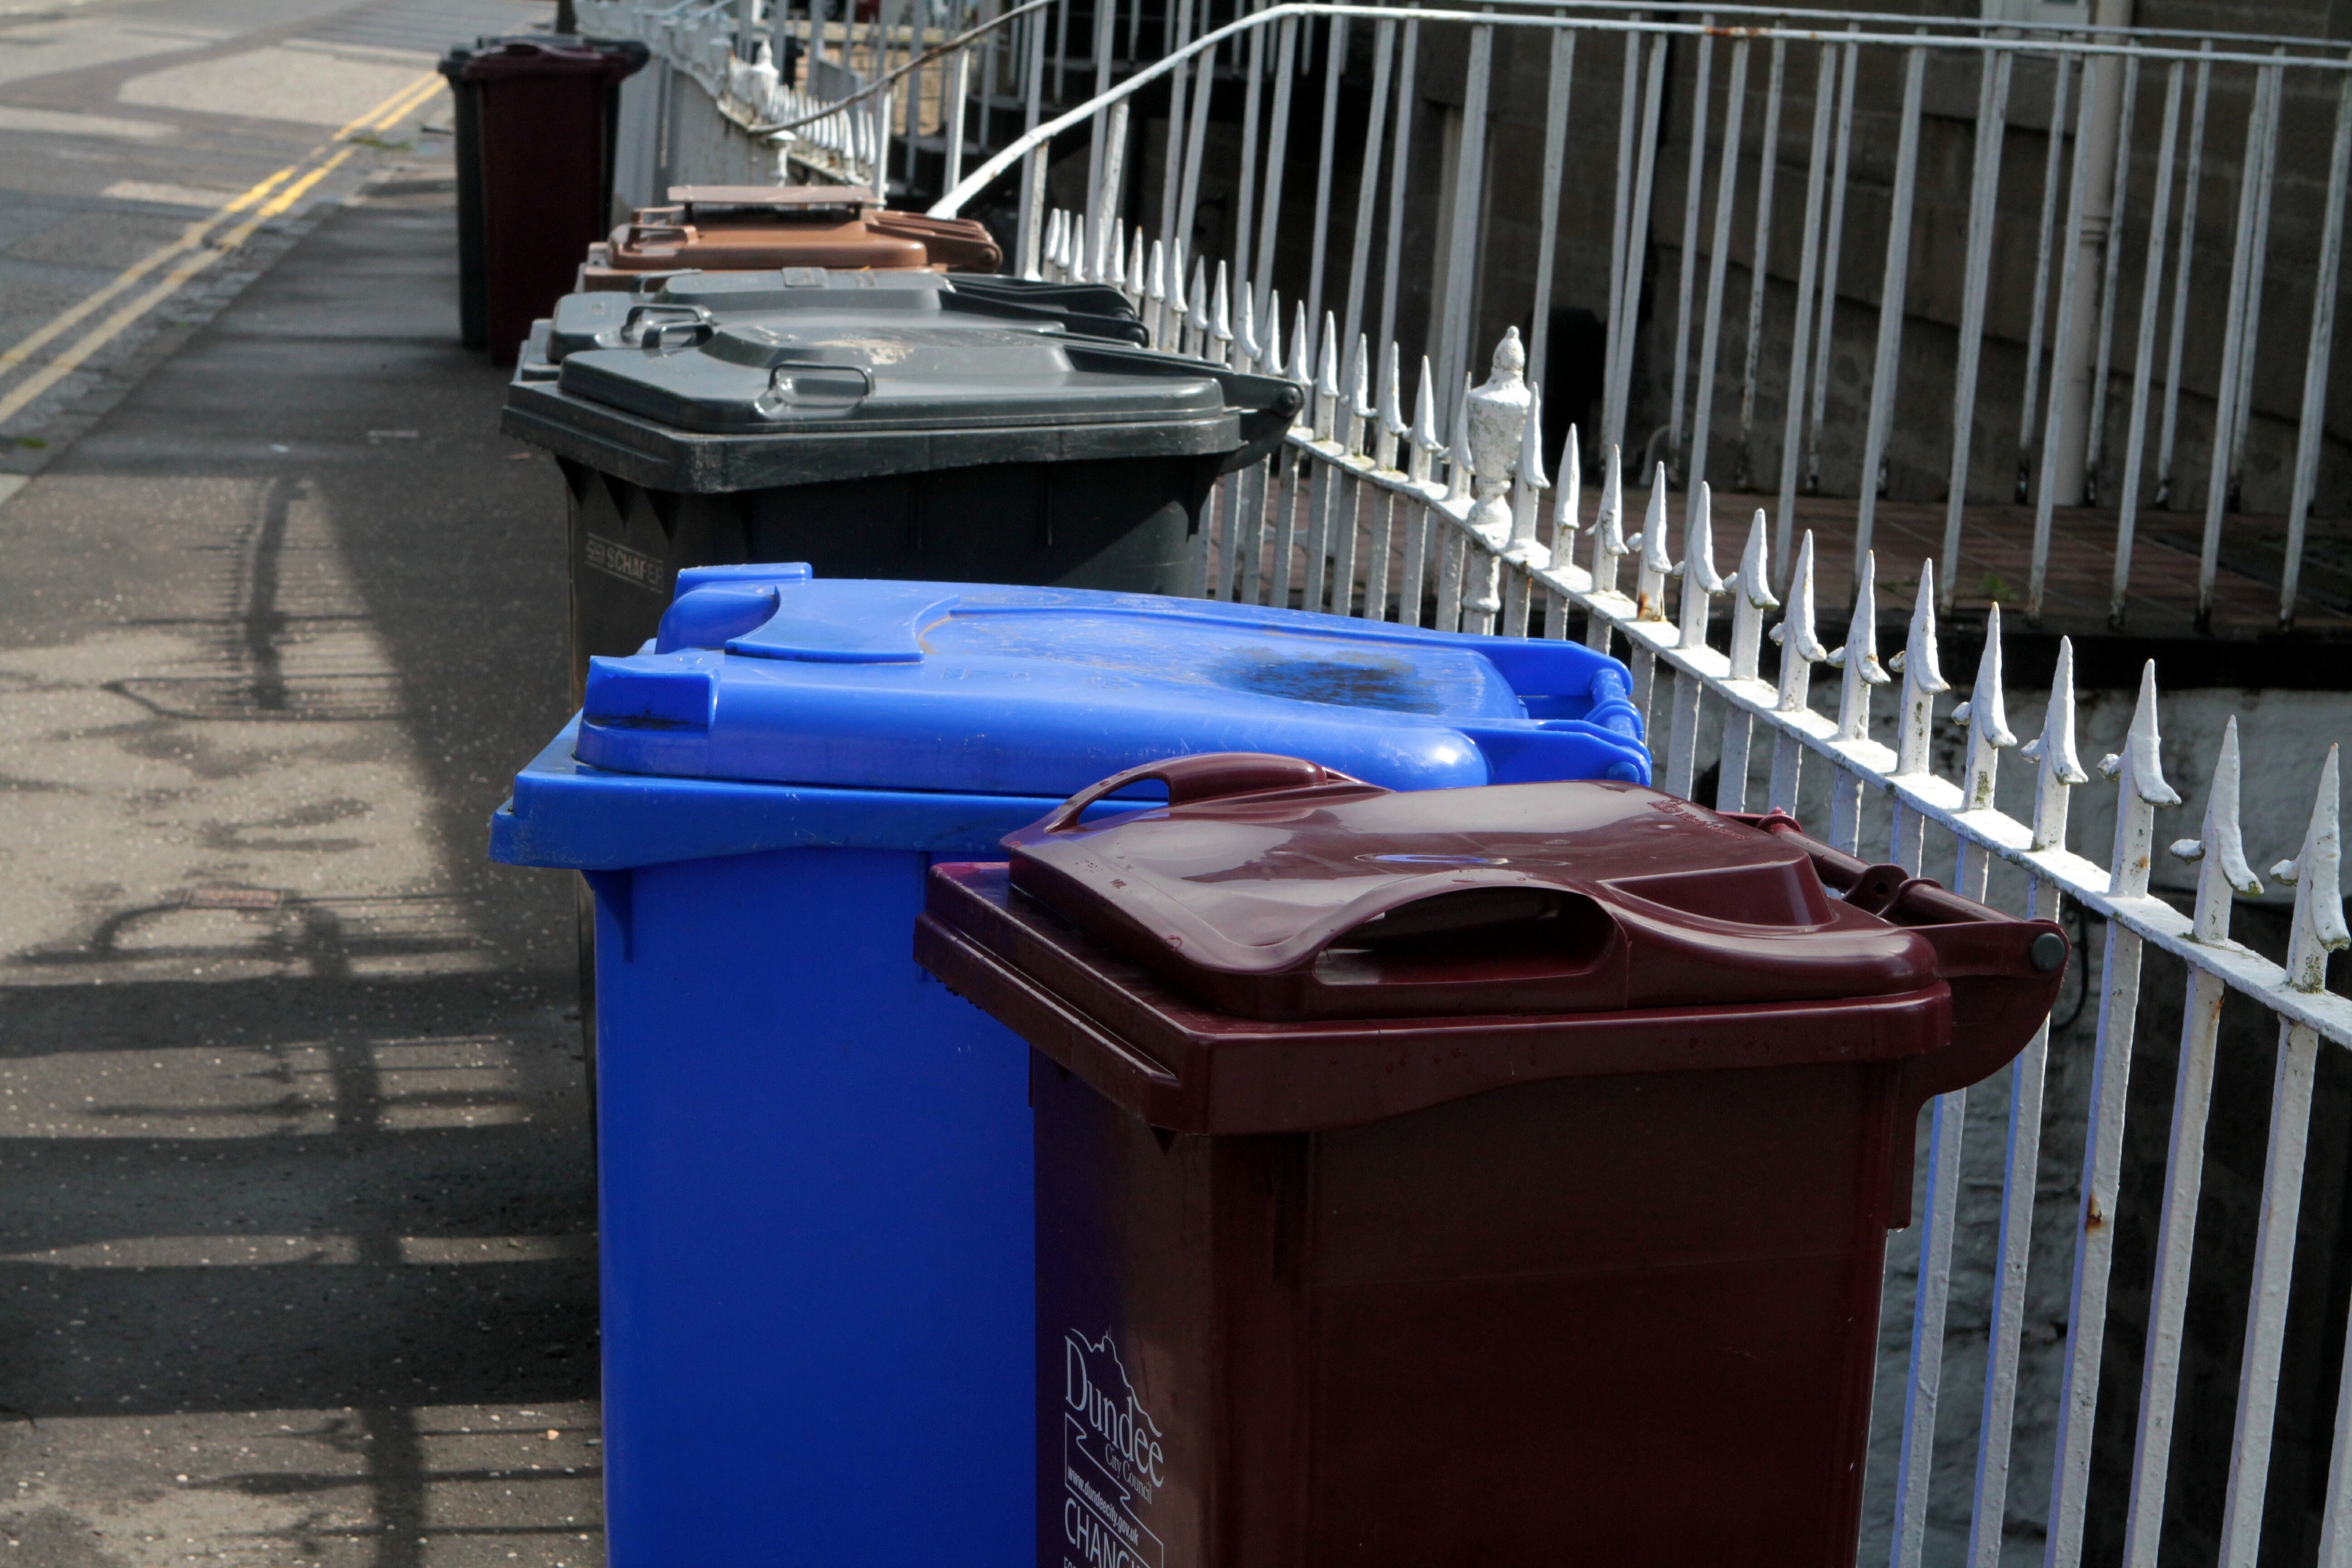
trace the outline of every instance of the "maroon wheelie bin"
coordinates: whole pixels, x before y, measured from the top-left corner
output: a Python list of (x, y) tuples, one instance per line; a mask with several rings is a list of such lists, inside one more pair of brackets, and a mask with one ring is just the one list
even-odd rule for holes
[(461, 331), (467, 346), (488, 346), (494, 364), (512, 364), (533, 326), (573, 284), (581, 258), (608, 227), (618, 83), (646, 62), (646, 46), (632, 42), (600, 44), (563, 36), (487, 37), (472, 47), (452, 47), (438, 64), (457, 102), (461, 237)]
[[(1031, 1041), (1038, 1235), (1040, 1562), (1188, 1568), (1408, 1568), (1478, 1563), (1851, 1565), (1855, 1549), (1885, 1233), (1907, 1223), (1915, 1124), (1926, 1099), (1990, 1076), (2023, 1047), (2053, 1001), (2069, 951), (2057, 925), (2008, 916), (1809, 840), (1787, 816), (1728, 816), (1634, 784), (1567, 782), (1396, 795), (1286, 757), (1190, 757), (1108, 780), (1006, 841), (1010, 862), (934, 867), (915, 945), (929, 970)], [(1154, 779), (1170, 801), (1112, 816), (1082, 813)]]

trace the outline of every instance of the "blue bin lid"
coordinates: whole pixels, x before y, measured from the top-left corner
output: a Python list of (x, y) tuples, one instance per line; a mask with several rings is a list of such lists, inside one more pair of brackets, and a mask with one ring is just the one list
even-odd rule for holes
[(577, 763), (610, 773), (854, 789), (1060, 797), (1141, 763), (1192, 752), (1251, 751), (1294, 754), (1392, 790), (1593, 777), (1647, 784), (1651, 767), (1623, 664), (1567, 641), (1465, 636), (1261, 606), (1088, 590), (811, 578), (804, 565), (687, 569), (652, 647), (633, 657), (592, 659), (573, 754)]

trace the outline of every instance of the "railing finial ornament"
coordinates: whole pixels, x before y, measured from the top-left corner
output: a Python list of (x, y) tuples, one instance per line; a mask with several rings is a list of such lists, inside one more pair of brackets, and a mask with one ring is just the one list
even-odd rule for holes
[(2228, 718), (2210, 786), (2200, 837), (2175, 841), (2169, 847), (2173, 856), (2200, 867), (2191, 940), (2208, 943), (2228, 942), (2233, 896), (2258, 896), (2263, 888), (2245, 860), (2240, 820), (2242, 764), (2236, 717)]
[(2179, 804), (2180, 798), (2163, 777), (2160, 760), (2155, 660), (2145, 662), (2133, 720), (2122, 752), (2102, 759), (2101, 775), (2119, 781), (2115, 848), (2110, 873), (2110, 894), (2124, 897), (2146, 895), (2151, 869), (2155, 807)]
[(1311, 394), (1315, 385), (1314, 365), (1315, 342), (1305, 303), (1301, 301), (1295, 306), (1291, 342), (1292, 358), (1290, 378)]
[(1580, 444), (1577, 426), (1572, 421), (1568, 426), (1562, 453), (1559, 478), (1554, 499), (1551, 553), (1553, 560), (1564, 563), (1572, 562), (1576, 537), (1580, 526), (1581, 475)]
[(1265, 361), (1265, 346), (1258, 339), (1255, 310), (1255, 289), (1245, 285), (1239, 291), (1238, 329), (1235, 339), (1240, 358), (1236, 367), (1253, 370), (1260, 369)]
[(2326, 953), (2352, 946), (2352, 932), (2347, 931), (2340, 882), (2341, 858), (2338, 746), (2331, 744), (2322, 768), (2317, 795), (2299, 856), (2273, 868), (2272, 876), (2296, 888), (2286, 965), (2287, 984), (2298, 990), (2315, 993), (2326, 990)]
[(1475, 499), (1466, 521), (1494, 547), (1500, 548), (1511, 534), (1512, 513), (1506, 500), (1533, 396), (1524, 378), (1526, 357), (1516, 327), (1508, 328), (1493, 353), (1488, 381), (1470, 391), (1464, 399), (1465, 423), (1472, 494)]
[(1096, 247), (1090, 239), (1087, 214), (1079, 213), (1074, 216), (1075, 238), (1069, 277), (1072, 282), (1084, 283), (1094, 282), (1093, 268)]

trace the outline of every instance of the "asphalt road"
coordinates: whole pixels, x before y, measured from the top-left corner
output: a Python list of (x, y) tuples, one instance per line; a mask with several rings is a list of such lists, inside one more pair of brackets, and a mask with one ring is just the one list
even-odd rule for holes
[[(354, 141), (333, 133), (402, 92), (448, 38), (541, 19), (545, 8), (474, 0), (336, 7), (279, 0), (189, 0), (0, 16), (0, 1568), (186, 1563), (441, 1565), (600, 1563), (593, 1192), (572, 1000), (569, 885), (484, 861), (485, 817), (563, 711), (562, 578), (555, 473), (495, 434), (500, 377), (456, 346), (454, 227), (437, 90)], [(12, 361), (5, 357), (257, 182), (280, 195), (341, 152), (340, 163), (141, 312), (129, 309), (236, 225), (221, 222)], [(29, 397), (22, 390), (109, 321), (122, 324)]]
[(446, 153), (449, 109), (430, 68), (448, 41), (545, 23), (551, 7), (519, 0), (0, 0), (0, 474), (28, 472), (269, 264), (316, 215), (368, 179), (418, 154)]

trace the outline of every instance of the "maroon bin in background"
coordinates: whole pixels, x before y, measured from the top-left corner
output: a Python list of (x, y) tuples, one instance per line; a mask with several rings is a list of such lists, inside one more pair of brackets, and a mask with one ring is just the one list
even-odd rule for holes
[[(1885, 1231), (1907, 1223), (1916, 1114), (1927, 1099), (1992, 1074), (2025, 1045), (2055, 996), (2068, 947), (2054, 923), (2017, 920), (1806, 839), (1789, 818), (1726, 816), (1633, 784), (1570, 782), (1393, 795), (1289, 758), (1194, 756), (1108, 781), (1006, 842), (1011, 864), (934, 867), (915, 950), (927, 969), (1032, 1042), (1039, 1259), (1040, 1563), (1045, 1568), (1428, 1568), (1443, 1564), (1851, 1564), (1855, 1549)], [(1171, 804), (1080, 823), (1086, 806), (1150, 777), (1166, 783)]]
[(440, 63), (459, 101), (460, 131), (473, 130), (471, 149), (461, 133), (457, 155), (473, 165), (459, 172), (461, 209), (478, 192), (478, 257), (461, 257), (461, 268), (478, 271), (478, 295), (473, 277), (462, 280), (465, 336), (469, 344), (488, 347), (494, 363), (512, 364), (535, 320), (549, 314), (556, 300), (572, 289), (582, 255), (607, 228), (616, 84), (645, 64), (646, 50), (639, 44), (599, 45), (564, 37), (488, 38), (473, 49), (453, 48)]

